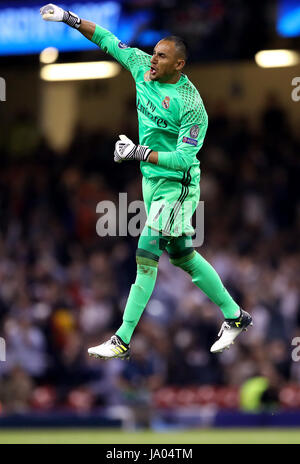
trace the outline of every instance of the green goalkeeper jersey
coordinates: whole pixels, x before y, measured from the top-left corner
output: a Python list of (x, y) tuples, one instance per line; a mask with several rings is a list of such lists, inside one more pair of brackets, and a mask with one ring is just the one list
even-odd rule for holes
[(196, 88), (183, 73), (176, 84), (161, 83), (157, 81), (151, 81), (149, 77), (151, 56), (136, 48), (132, 48), (121, 42), (109, 31), (97, 25), (92, 40), (104, 51), (110, 54), (123, 66), (131, 72), (136, 84), (137, 98), (136, 96), (139, 127), (139, 144), (148, 146), (153, 150), (158, 152), (158, 164), (141, 162), (141, 171), (144, 177), (153, 179), (164, 178), (181, 182), (185, 184), (197, 184), (200, 180), (200, 164), (196, 156), (203, 144), (208, 124), (208, 117), (201, 98)]

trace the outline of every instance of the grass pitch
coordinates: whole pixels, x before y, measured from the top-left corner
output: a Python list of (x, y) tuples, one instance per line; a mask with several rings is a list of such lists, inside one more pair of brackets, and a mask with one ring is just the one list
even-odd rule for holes
[(115, 444), (214, 444), (300, 444), (300, 428), (284, 429), (263, 429), (197, 429), (177, 431), (160, 432), (156, 432), (148, 430), (131, 432), (127, 431), (111, 429), (66, 429), (32, 429), (4, 430), (0, 429), (0, 444)]

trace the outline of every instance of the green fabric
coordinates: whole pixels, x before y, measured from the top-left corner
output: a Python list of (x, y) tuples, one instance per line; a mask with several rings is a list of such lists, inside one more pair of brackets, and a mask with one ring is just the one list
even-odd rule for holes
[(171, 262), (175, 265), (181, 268), (191, 275), (193, 283), (203, 291), (208, 297), (212, 301), (220, 308), (225, 318), (236, 318), (239, 311), (239, 306), (232, 298), (223, 285), (219, 276), (212, 266), (197, 252), (194, 252), (193, 254), (177, 260), (171, 259)]
[(165, 84), (150, 80), (149, 75), (151, 55), (136, 48), (128, 47), (120, 42), (112, 33), (97, 25), (93, 36), (91, 40), (103, 50), (111, 55), (124, 67), (131, 72), (136, 84), (137, 98), (136, 102), (138, 114), (139, 130), (139, 143), (148, 146), (153, 150), (158, 152), (158, 165), (146, 162), (140, 163), (142, 173), (145, 178), (166, 178), (182, 182), (190, 168), (191, 184), (198, 185), (200, 178), (200, 164), (196, 156), (203, 144), (208, 124), (208, 117), (201, 98), (197, 90), (189, 80), (186, 75), (182, 74), (178, 82), (174, 84)]
[(174, 265), (178, 267), (182, 267), (183, 269), (182, 265), (184, 265), (186, 267), (187, 262), (194, 258), (196, 252), (194, 250), (188, 253), (188, 254), (178, 258), (171, 258), (170, 256), (170, 262)]
[(193, 244), (192, 237), (183, 235), (183, 236), (172, 238), (169, 242), (166, 248), (166, 250), (168, 253), (170, 258), (173, 259), (177, 259), (185, 257), (193, 252)]
[(157, 260), (153, 260), (146, 257), (140, 256), (137, 255), (136, 260), (137, 264), (145, 265), (149, 265), (154, 267), (158, 267), (158, 262)]
[[(143, 195), (147, 216), (146, 224), (152, 229), (161, 233), (165, 236), (170, 238), (185, 235), (190, 236), (194, 235), (195, 231), (191, 224), (191, 219), (198, 205), (200, 197), (200, 188), (199, 183), (196, 185), (184, 185), (181, 183), (166, 179), (149, 179), (144, 177), (142, 185), (143, 191)], [(189, 180), (188, 174), (185, 180)]]
[[(140, 258), (145, 258), (149, 260), (147, 261), (154, 261), (156, 266), (159, 260), (159, 256), (158, 256), (155, 254), (146, 250), (145, 250), (138, 248), (136, 253), (137, 257), (137, 259)], [(140, 262), (139, 260), (138, 262)]]
[(139, 239), (136, 256), (137, 266), (137, 274), (135, 283), (131, 287), (131, 288), (124, 312), (123, 319), (123, 323), (116, 333), (125, 343), (129, 343), (135, 328), (138, 323), (143, 312), (152, 294), (156, 282), (158, 261), (168, 242), (168, 240), (160, 234), (152, 230), (147, 226), (145, 226)]
[(137, 255), (143, 257), (151, 259), (158, 262), (159, 258), (162, 254), (166, 247), (169, 242), (169, 238), (163, 236), (163, 234), (159, 232), (152, 229), (146, 224), (139, 238), (138, 244)]
[(135, 283), (132, 285), (124, 312), (123, 317), (123, 323), (116, 333), (125, 343), (129, 344), (135, 328), (138, 323), (143, 312), (151, 296), (155, 285), (157, 274), (157, 266), (152, 266), (148, 264), (137, 264), (137, 275)]

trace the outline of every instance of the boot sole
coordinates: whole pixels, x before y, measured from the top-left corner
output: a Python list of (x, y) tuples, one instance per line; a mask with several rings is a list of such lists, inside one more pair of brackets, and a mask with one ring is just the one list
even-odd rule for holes
[(119, 359), (123, 361), (129, 361), (130, 357), (130, 354), (124, 354), (124, 356), (120, 356), (106, 357), (93, 353), (88, 353), (89, 357), (92, 357), (98, 359), (108, 360), (115, 359)]

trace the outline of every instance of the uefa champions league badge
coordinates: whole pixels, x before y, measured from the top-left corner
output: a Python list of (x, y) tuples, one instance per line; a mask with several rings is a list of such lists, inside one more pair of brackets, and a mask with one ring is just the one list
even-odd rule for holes
[(162, 103), (163, 108), (168, 109), (170, 105), (170, 97), (166, 96)]
[(196, 138), (198, 137), (199, 131), (199, 127), (198, 125), (194, 125), (190, 130), (190, 134), (191, 138), (195, 139)]
[(198, 140), (197, 139), (193, 139), (188, 137), (183, 137), (182, 142), (185, 143), (195, 146), (199, 145), (198, 144)]
[(121, 49), (125, 49), (130, 47), (126, 44), (120, 41), (118, 44), (118, 47)]

